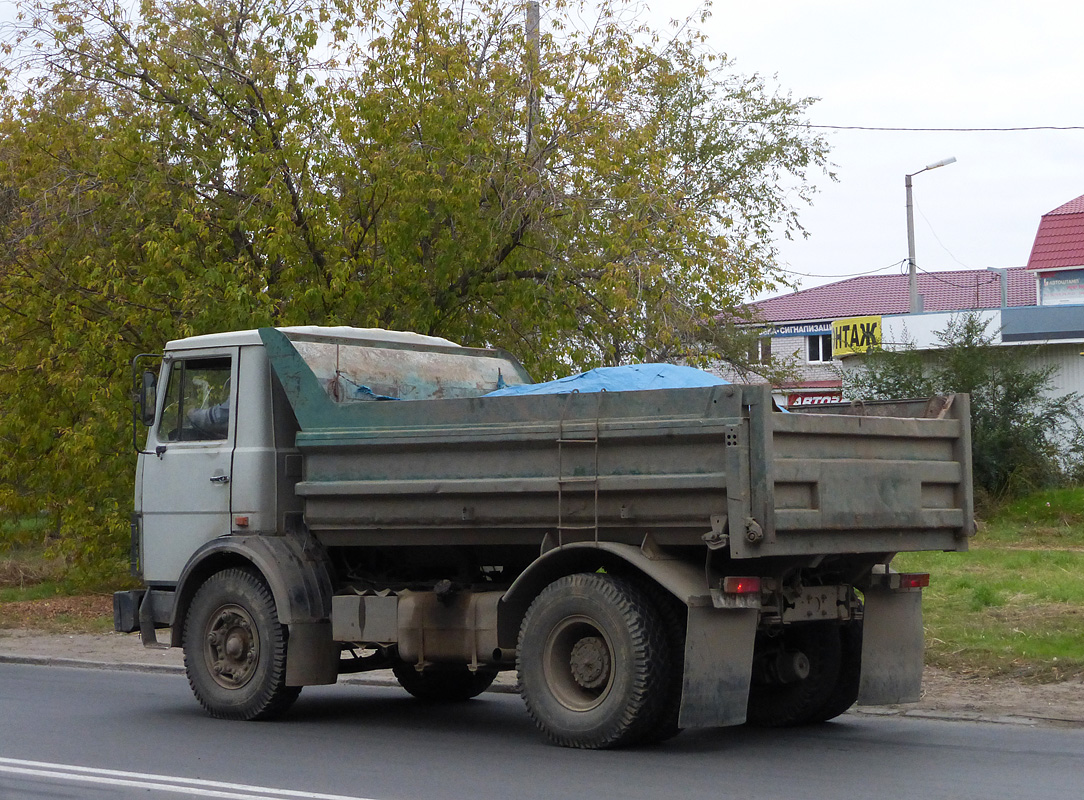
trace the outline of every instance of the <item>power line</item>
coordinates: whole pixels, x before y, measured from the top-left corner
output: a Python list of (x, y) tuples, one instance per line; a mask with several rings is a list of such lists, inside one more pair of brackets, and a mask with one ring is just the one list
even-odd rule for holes
[(768, 120), (726, 119), (725, 122), (736, 124), (751, 124), (776, 125), (783, 124), (788, 126), (828, 130), (881, 132), (926, 132), (949, 133), (958, 132), (963, 133), (986, 132), (996, 133), (1005, 132), (1060, 131), (1077, 131), (1084, 130), (1084, 125), (1055, 126), (1051, 125), (993, 127), (918, 127), (841, 125), (819, 124), (800, 122), (781, 123)]
[(796, 123), (804, 127), (831, 130), (847, 130), (885, 132), (942, 132), (946, 133), (957, 132), (1017, 132), (1040, 131), (1071, 131), (1084, 130), (1084, 126), (1026, 126), (1004, 127), (909, 127), (821, 125), (801, 123)]
[[(953, 272), (933, 272), (917, 267), (918, 274), (926, 275), (939, 282), (961, 289), (972, 288), (1001, 280), (997, 275), (986, 276), (980, 270), (963, 265), (968, 272), (975, 273), (973, 282), (961, 284), (946, 279), (942, 276)], [(802, 277), (846, 279), (879, 273), (894, 268), (899, 267), (907, 263), (906, 258), (886, 266), (861, 272), (841, 274), (820, 274), (799, 272), (787, 269), (778, 270), (787, 275)]]
[(906, 258), (883, 267), (865, 271), (840, 275), (838, 274), (818, 274), (797, 272), (789, 269), (780, 269), (784, 274), (802, 277), (823, 278), (847, 278), (856, 277), (873, 274), (897, 267), (906, 263)]
[[(991, 275), (988, 277), (982, 274), (974, 274), (975, 281), (966, 284), (956, 283), (939, 276), (950, 273), (937, 273), (919, 269), (920, 273), (940, 282), (958, 289), (970, 289), (1000, 280), (999, 275)], [(970, 271), (978, 273), (977, 269)]]
[(966, 269), (974, 269), (971, 266), (960, 261), (951, 250), (948, 249), (941, 240), (932, 224), (919, 207), (915, 203), (915, 207), (926, 224), (937, 243), (955, 262)]

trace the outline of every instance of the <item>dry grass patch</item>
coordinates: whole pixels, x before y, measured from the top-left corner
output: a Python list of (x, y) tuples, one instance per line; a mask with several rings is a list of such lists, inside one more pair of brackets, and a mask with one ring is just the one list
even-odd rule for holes
[(50, 567), (37, 563), (28, 563), (16, 558), (0, 559), (0, 588), (21, 588), (39, 583), (48, 579), (53, 575)]
[(113, 629), (113, 614), (112, 597), (107, 595), (85, 595), (81, 596), (57, 596), (43, 599), (0, 602), (0, 629), (24, 629), (37, 630), (49, 633), (69, 633), (106, 632)]

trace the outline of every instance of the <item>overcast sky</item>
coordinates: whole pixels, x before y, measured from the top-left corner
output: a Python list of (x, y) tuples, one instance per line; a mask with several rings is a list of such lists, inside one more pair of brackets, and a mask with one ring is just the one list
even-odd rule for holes
[[(821, 97), (808, 116), (815, 125), (926, 128), (993, 128), (1043, 126), (1084, 126), (1084, 44), (1084, 5), (1069, 1), (925, 0), (891, 3), (864, 0), (775, 0), (757, 4), (742, 0), (716, 0), (706, 30), (714, 49), (726, 53), (739, 72), (778, 75), (778, 87), (795, 95)], [(1041, 215), (1084, 193), (1084, 129), (1070, 131), (981, 132), (874, 132), (826, 130), (839, 182), (822, 181), (814, 205), (800, 214), (811, 237), (780, 246), (787, 269), (817, 277), (796, 277), (804, 288), (901, 262), (907, 258), (904, 176), (951, 155), (958, 162), (914, 177), (916, 264), (926, 271), (1026, 265)], [(654, 1), (653, 15), (685, 16), (700, 4), (689, 0)]]

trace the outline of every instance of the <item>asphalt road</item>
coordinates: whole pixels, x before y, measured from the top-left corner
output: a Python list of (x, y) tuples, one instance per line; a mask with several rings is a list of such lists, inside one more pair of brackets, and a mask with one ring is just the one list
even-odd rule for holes
[(329, 796), (381, 800), (579, 798), (679, 798), (813, 800), (855, 797), (949, 799), (1035, 798), (1077, 800), (1084, 794), (1084, 730), (850, 715), (823, 726), (783, 731), (758, 731), (741, 728), (688, 732), (659, 748), (613, 752), (581, 752), (551, 747), (537, 734), (516, 695), (490, 693), (456, 707), (425, 707), (395, 688), (366, 686), (308, 687), (286, 719), (275, 723), (231, 723), (206, 718), (180, 676), (0, 663), (0, 799), (5, 800), (60, 798), (262, 798), (326, 800)]

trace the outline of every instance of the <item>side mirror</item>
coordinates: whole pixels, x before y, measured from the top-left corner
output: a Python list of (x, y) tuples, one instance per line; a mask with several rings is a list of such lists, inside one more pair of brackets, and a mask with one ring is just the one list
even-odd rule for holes
[(139, 418), (143, 425), (148, 427), (154, 424), (156, 408), (157, 375), (150, 371), (143, 371), (141, 378), (138, 401), (139, 407)]
[(160, 354), (138, 354), (131, 362), (131, 398), (132, 406), (131, 423), (133, 448), (138, 453), (145, 454), (139, 443), (141, 422), (144, 428), (149, 428), (154, 422), (157, 400), (157, 373), (144, 368), (147, 358), (159, 361), (164, 357)]

